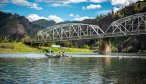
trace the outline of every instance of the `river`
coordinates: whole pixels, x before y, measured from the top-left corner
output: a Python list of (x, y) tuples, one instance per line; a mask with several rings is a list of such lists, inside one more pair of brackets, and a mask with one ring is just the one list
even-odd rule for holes
[(38, 54), (30, 53), (32, 54), (20, 53), (22, 54), (16, 53), (18, 54), (0, 54), (0, 84), (146, 84), (146, 59), (145, 55), (137, 56), (137, 54), (118, 54), (118, 53), (110, 55), (111, 56), (107, 55), (87, 54), (67, 54), (73, 57), (57, 58), (53, 58), (49, 59), (47, 58), (42, 54)]

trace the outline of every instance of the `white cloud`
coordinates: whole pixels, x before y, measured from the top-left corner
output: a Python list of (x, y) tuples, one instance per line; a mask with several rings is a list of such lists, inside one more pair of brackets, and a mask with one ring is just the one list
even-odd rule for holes
[(64, 2), (69, 0), (35, 0), (38, 2), (49, 2), (47, 3), (52, 2)]
[(73, 17), (75, 15), (73, 14), (69, 14), (70, 17)]
[(86, 19), (93, 19), (93, 17), (83, 16), (82, 16), (75, 14), (71, 13), (70, 15), (69, 13), (69, 16), (75, 18), (72, 20), (77, 21), (82, 21)]
[(51, 6), (56, 7), (63, 6), (63, 5), (58, 3), (54, 3), (52, 4), (51, 5)]
[[(65, 6), (69, 6), (70, 3), (79, 3), (86, 2), (99, 3), (104, 2), (109, 0), (35, 0), (38, 2), (43, 2), (50, 3), (51, 5), (50, 6), (56, 7)], [(53, 3), (54, 4), (52, 4), (52, 3)]]
[(51, 15), (47, 17), (49, 18), (42, 16), (40, 16), (36, 14), (29, 14), (27, 17), (27, 19), (31, 22), (41, 19), (52, 20), (56, 22), (57, 23), (65, 21), (59, 17), (55, 15)]
[(126, 6), (130, 4), (131, 3), (137, 2), (139, 0), (111, 0), (112, 5), (113, 5)]
[(82, 7), (82, 10), (88, 10), (93, 9), (97, 9), (103, 7), (99, 4), (95, 5), (96, 4), (91, 4), (86, 7)]
[(82, 21), (86, 19), (93, 19), (93, 17), (84, 16), (82, 17), (77, 17), (73, 19), (76, 21)]
[(113, 11), (115, 14), (119, 9), (120, 11), (120, 8), (115, 7), (114, 6)]
[(107, 1), (108, 0), (89, 0), (90, 2), (99, 3)]
[(54, 3), (50, 4), (50, 6), (55, 7), (60, 7), (67, 6), (71, 6), (67, 3)]
[(26, 18), (31, 22), (41, 19), (52, 20), (56, 22), (57, 23), (65, 21), (59, 17), (55, 15), (51, 15), (47, 17), (36, 15), (38, 14), (29, 14)]
[(51, 2), (56, 3), (74, 3), (87, 2), (89, 0), (35, 0), (38, 2), (42, 2), (53, 3)]
[(75, 3), (88, 2), (100, 3), (101, 2), (108, 1), (106, 0), (35, 0), (38, 2), (46, 2), (51, 3), (52, 2), (59, 3), (57, 2), (61, 3), (65, 3), (63, 2), (68, 3)]
[(73, 3), (77, 3), (86, 2), (88, 0), (40, 0), (38, 1), (51, 3), (50, 6), (55, 7), (59, 7), (66, 6), (70, 7), (70, 5), (68, 4)]
[(52, 20), (56, 22), (57, 23), (65, 21), (61, 18), (55, 15), (50, 15), (49, 17), (48, 15), (48, 20)]
[(27, 17), (27, 19), (31, 22), (41, 19), (44, 19), (48, 20), (48, 18), (41, 16), (40, 16), (36, 14), (29, 14)]
[(11, 0), (13, 4), (19, 5), (22, 6), (30, 6), (31, 4), (31, 3), (25, 0)]
[(20, 6), (27, 6), (31, 8), (33, 8), (37, 10), (41, 10), (42, 8), (38, 6), (38, 4), (30, 2), (29, 2), (26, 0), (11, 0), (12, 3)]
[(71, 17), (76, 17), (76, 18), (81, 16), (74, 14), (72, 13), (68, 15)]
[(111, 10), (101, 10), (103, 11), (98, 11), (97, 14), (106, 14), (111, 12)]
[(31, 8), (33, 8), (37, 10), (42, 10), (42, 8), (37, 5), (39, 4), (33, 3), (32, 2)]
[(76, 3), (87, 2), (87, 0), (68, 0), (64, 1), (64, 3)]

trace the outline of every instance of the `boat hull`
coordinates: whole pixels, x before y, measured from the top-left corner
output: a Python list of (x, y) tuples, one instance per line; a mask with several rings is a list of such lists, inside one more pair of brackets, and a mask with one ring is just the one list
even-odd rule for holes
[(69, 57), (65, 55), (62, 55), (64, 56), (58, 55), (53, 56), (52, 54), (44, 54), (49, 58), (58, 58), (65, 57)]

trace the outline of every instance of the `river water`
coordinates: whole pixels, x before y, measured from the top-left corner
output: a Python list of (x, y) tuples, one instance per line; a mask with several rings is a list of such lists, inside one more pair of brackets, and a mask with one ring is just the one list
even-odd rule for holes
[(73, 57), (57, 58), (53, 58), (49, 59), (44, 56), (46, 55), (41, 54), (37, 54), (31, 53), (33, 54), (27, 54), (23, 53), (21, 54), (0, 54), (0, 84), (146, 84), (146, 57), (143, 55), (140, 56), (132, 54), (113, 54), (109, 56), (93, 54), (67, 54)]

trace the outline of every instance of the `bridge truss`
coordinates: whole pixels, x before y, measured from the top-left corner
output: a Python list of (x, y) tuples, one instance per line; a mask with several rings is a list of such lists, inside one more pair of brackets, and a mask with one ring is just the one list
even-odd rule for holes
[(37, 37), (38, 41), (53, 41), (68, 40), (72, 40), (87, 39), (96, 38), (100, 38), (104, 35), (104, 31), (97, 25), (82, 24), (78, 23), (70, 23), (72, 24), (67, 24), (57, 25), (50, 27), (46, 29), (44, 29), (38, 32)]
[(122, 36), (133, 35), (146, 34), (146, 13), (139, 13), (137, 14), (128, 16), (117, 20), (111, 23), (110, 25), (105, 32), (105, 36), (107, 37), (111, 37)]
[(52, 26), (45, 29), (39, 31), (36, 36), (35, 39), (35, 41), (40, 42), (58, 41), (69, 40), (74, 40), (85, 39), (102, 38), (111, 37), (124, 36), (133, 35), (146, 34), (146, 13), (139, 13), (137, 14), (128, 16), (117, 20), (111, 23), (109, 27), (105, 31), (97, 25), (84, 24), (76, 23), (64, 24)]

